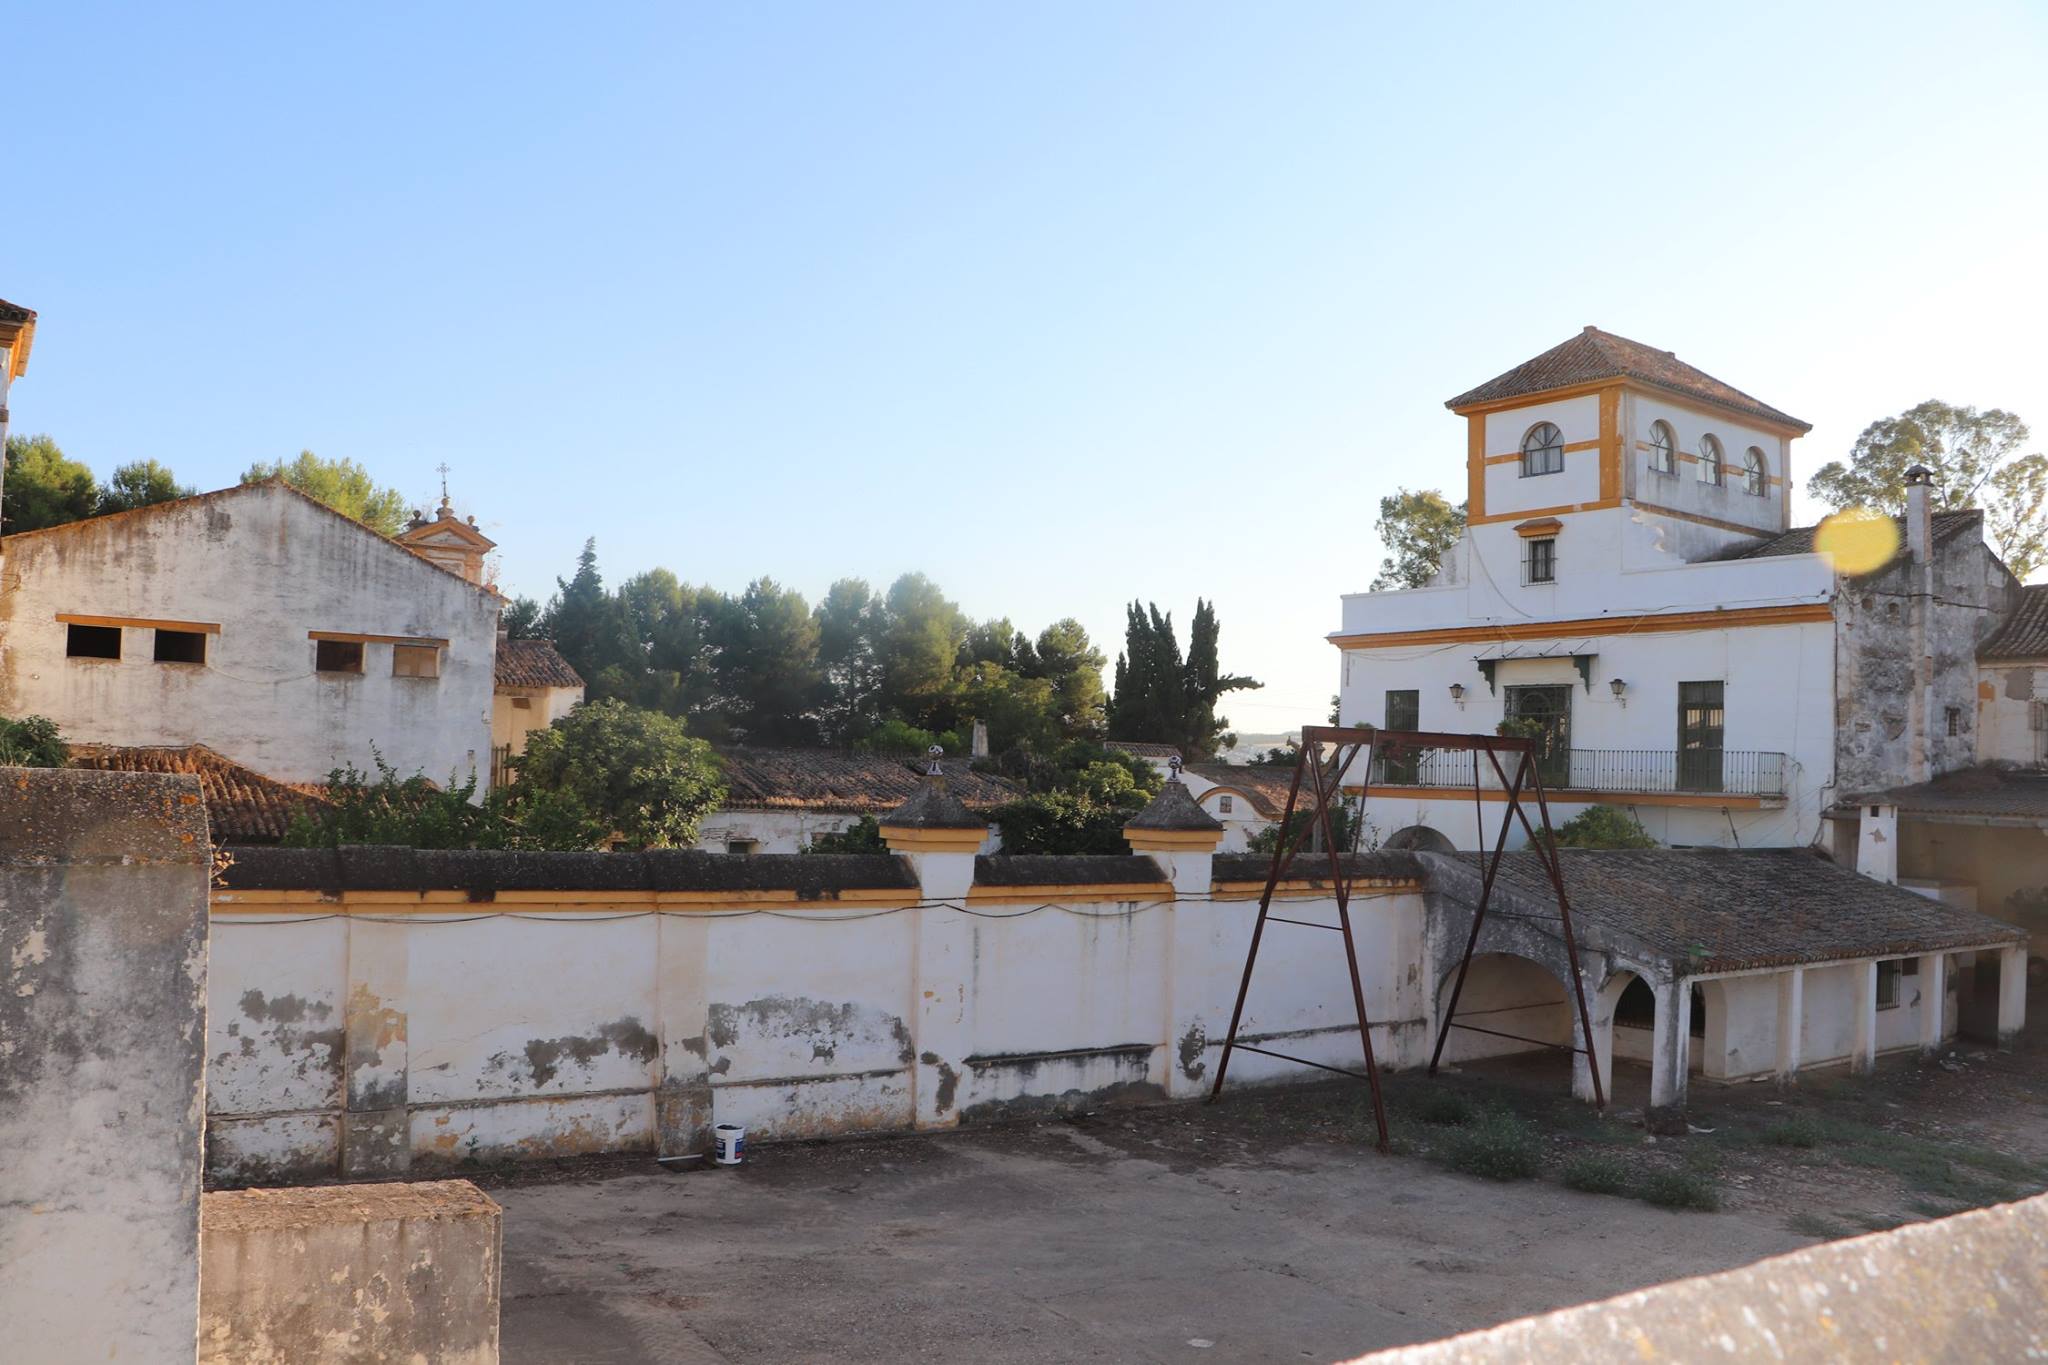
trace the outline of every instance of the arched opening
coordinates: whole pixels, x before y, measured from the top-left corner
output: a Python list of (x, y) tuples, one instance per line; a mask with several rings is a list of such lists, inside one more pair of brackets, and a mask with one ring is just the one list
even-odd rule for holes
[(1454, 843), (1443, 833), (1425, 825), (1411, 825), (1396, 832), (1388, 838), (1383, 847), (1390, 850), (1423, 851), (1449, 854), (1456, 851)]
[[(1442, 1060), (1457, 1063), (1535, 1053), (1554, 1059), (1564, 1074), (1569, 1075), (1569, 1049), (1575, 1040), (1574, 1008), (1567, 985), (1545, 965), (1513, 953), (1480, 953), (1472, 957)], [(1439, 1018), (1449, 1011), (1457, 974), (1454, 967), (1439, 986)]]

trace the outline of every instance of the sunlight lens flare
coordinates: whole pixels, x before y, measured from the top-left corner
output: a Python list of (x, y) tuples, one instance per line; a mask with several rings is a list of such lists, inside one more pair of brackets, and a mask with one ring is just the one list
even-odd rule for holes
[(1890, 561), (1897, 551), (1900, 539), (1897, 523), (1889, 516), (1866, 507), (1851, 507), (1831, 515), (1821, 522), (1815, 537), (1815, 550), (1830, 558), (1836, 573), (1855, 576), (1875, 571)]

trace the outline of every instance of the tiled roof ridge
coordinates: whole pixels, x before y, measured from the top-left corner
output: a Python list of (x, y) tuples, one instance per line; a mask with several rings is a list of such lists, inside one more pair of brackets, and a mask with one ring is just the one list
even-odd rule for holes
[[(494, 653), (494, 685), (506, 687), (583, 687), (585, 682), (551, 640), (537, 637), (500, 638)], [(530, 655), (545, 655), (539, 658), (521, 658)]]
[(1127, 822), (1127, 829), (1170, 831), (1220, 832), (1224, 826), (1195, 802), (1184, 783), (1176, 777), (1168, 780), (1157, 795), (1136, 815)]
[(1529, 396), (1604, 379), (1623, 379), (1720, 406), (1777, 423), (1810, 430), (1812, 426), (1701, 370), (1668, 351), (1590, 325), (1564, 341), (1445, 402), (1453, 410), (1477, 403)]
[(2015, 608), (1977, 648), (1977, 659), (1988, 662), (2048, 658), (2048, 583), (2021, 584)]

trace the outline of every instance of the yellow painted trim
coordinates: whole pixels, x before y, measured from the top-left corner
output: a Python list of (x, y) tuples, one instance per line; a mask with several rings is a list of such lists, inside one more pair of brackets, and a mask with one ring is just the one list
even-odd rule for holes
[(1555, 517), (1522, 522), (1515, 527), (1517, 534), (1524, 538), (1534, 538), (1554, 536), (1563, 529), (1563, 523)]
[[(1580, 453), (1598, 448), (1601, 442), (1596, 439), (1565, 444), (1561, 449), (1564, 454)], [(1522, 452), (1517, 451), (1511, 453), (1487, 456), (1484, 462), (1487, 466), (1492, 466), (1518, 462), (1522, 459)]]
[(1599, 391), (1600, 496), (1604, 500), (1618, 499), (1622, 492), (1622, 462), (1619, 413), (1621, 388), (1617, 385)]
[(36, 321), (31, 319), (24, 322), (0, 325), (0, 342), (9, 347), (11, 379), (18, 379), (25, 374), (35, 335)]
[(1214, 850), (1223, 839), (1223, 831), (1181, 830), (1151, 830), (1126, 827), (1124, 831), (1128, 843), (1135, 852), (1155, 851)]
[(103, 627), (156, 629), (215, 634), (223, 629), (219, 623), (194, 622), (147, 618), (90, 615), (77, 613), (60, 612), (55, 614), (55, 620), (61, 623)]
[(1373, 648), (1409, 645), (1508, 641), (1739, 628), (1814, 623), (1832, 620), (1832, 607), (1827, 602), (1785, 606), (1726, 609), (1537, 622), (1518, 622), (1484, 626), (1460, 627), (1330, 636), (1330, 642), (1340, 648)]
[[(1743, 810), (1761, 809), (1766, 803), (1766, 798), (1739, 795), (1678, 793), (1626, 794), (1570, 789), (1546, 789), (1545, 796), (1549, 803), (1591, 803), (1624, 806), (1648, 806)], [(1406, 801), (1445, 800), (1469, 802), (1473, 799), (1472, 789), (1451, 787), (1374, 787), (1373, 798)], [(1481, 798), (1492, 803), (1506, 800), (1505, 791), (1482, 788)], [(1345, 794), (1355, 796), (1362, 790), (1358, 785), (1344, 787)], [(1533, 801), (1532, 792), (1525, 787), (1524, 801)], [(1772, 806), (1782, 805), (1782, 798), (1771, 798)]]
[(971, 902), (1085, 902), (1170, 901), (1176, 898), (1174, 887), (1165, 883), (1118, 883), (1114, 884), (1051, 884), (1020, 886), (976, 886), (970, 889), (967, 899)]
[(1509, 511), (1467, 519), (1469, 525), (1489, 524), (1518, 519), (1545, 516), (1558, 516), (1587, 511), (1603, 510), (1621, 505), (1619, 498), (1611, 499), (1601, 499), (1589, 502)]
[(308, 631), (307, 639), (317, 641), (330, 641), (403, 645), (431, 646), (443, 648), (448, 647), (449, 639), (440, 637), (418, 637), (381, 634), (317, 631)]
[(987, 837), (987, 830), (928, 830), (882, 825), (878, 830), (892, 852), (976, 853)]

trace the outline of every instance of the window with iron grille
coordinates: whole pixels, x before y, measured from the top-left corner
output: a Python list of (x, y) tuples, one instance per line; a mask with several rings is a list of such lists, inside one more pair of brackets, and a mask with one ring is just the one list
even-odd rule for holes
[(1725, 726), (1724, 682), (1717, 680), (1683, 682), (1679, 684), (1678, 749), (1677, 775), (1680, 789), (1688, 791), (1720, 791), (1723, 785), (1723, 746)]
[(1722, 448), (1717, 438), (1709, 434), (1701, 437), (1697, 461), (1697, 476), (1699, 482), (1720, 486), (1724, 482)]
[(1962, 713), (1959, 707), (1947, 707), (1945, 711), (1946, 734), (1951, 737), (1959, 736), (1961, 732), (1961, 723)]
[(1532, 584), (1545, 584), (1554, 582), (1556, 577), (1556, 540), (1551, 538), (1528, 540), (1524, 563), (1525, 582)]
[(1881, 1010), (1895, 1008), (1899, 1005), (1899, 988), (1903, 964), (1898, 960), (1878, 962), (1876, 982), (1876, 1008)]
[[(1387, 690), (1385, 697), (1385, 728), (1394, 731), (1411, 731), (1420, 729), (1419, 710), (1419, 690), (1415, 689)], [(1387, 757), (1383, 763), (1383, 781), (1400, 784), (1415, 784), (1419, 777), (1419, 755), (1411, 752)]]
[(1555, 424), (1546, 422), (1532, 427), (1525, 435), (1522, 445), (1522, 477), (1561, 473), (1564, 466), (1561, 430)]
[(1675, 473), (1676, 467), (1677, 441), (1672, 428), (1662, 420), (1652, 423), (1650, 430), (1651, 454), (1651, 469), (1655, 472), (1666, 474)]
[(1746, 452), (1744, 474), (1744, 488), (1748, 494), (1761, 497), (1765, 495), (1768, 487), (1765, 458), (1761, 450), (1753, 446)]

